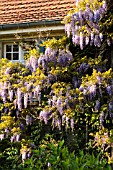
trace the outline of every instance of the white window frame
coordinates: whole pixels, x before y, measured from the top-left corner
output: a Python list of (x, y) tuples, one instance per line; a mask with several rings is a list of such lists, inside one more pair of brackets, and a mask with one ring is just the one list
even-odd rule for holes
[[(24, 64), (24, 51), (23, 51), (21, 46), (19, 44), (9, 43), (5, 43), (4, 46), (4, 58), (6, 58), (6, 47), (7, 45), (11, 45), (11, 48), (13, 48), (13, 45), (18, 45), (19, 49), (18, 53), (19, 55), (19, 56), (18, 60), (10, 60), (8, 61), (17, 62), (23, 62)], [(11, 55), (12, 54), (15, 52), (11, 51)]]

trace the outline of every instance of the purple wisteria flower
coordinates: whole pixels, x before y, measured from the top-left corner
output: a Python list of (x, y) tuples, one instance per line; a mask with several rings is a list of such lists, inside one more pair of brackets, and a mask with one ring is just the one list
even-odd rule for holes
[(72, 80), (73, 85), (75, 89), (79, 86), (78, 81), (76, 77), (73, 77)]
[(61, 118), (57, 119), (57, 126), (60, 131), (61, 129), (61, 119), (59, 119)]
[(6, 90), (3, 89), (1, 93), (1, 96), (4, 103), (6, 103), (7, 95)]
[(31, 116), (27, 114), (26, 117), (26, 125), (32, 125), (33, 120)]
[(64, 109), (62, 105), (58, 108), (57, 108), (61, 116), (63, 115)]
[(16, 142), (19, 142), (20, 140), (20, 134), (17, 134), (16, 137)]
[(87, 94), (87, 90), (85, 89), (83, 89), (83, 94), (86, 98)]
[[(78, 12), (73, 13), (71, 17), (71, 21), (65, 24), (65, 32), (66, 32), (68, 37), (70, 37), (71, 34), (72, 36), (72, 40), (73, 44), (78, 45), (79, 45), (81, 50), (83, 50), (84, 47), (89, 44), (92, 46), (93, 44), (98, 47), (100, 47), (103, 40), (103, 36), (100, 35), (100, 29), (99, 22), (103, 15), (106, 11), (107, 9), (107, 5), (106, 1), (103, 1), (101, 6), (98, 6), (98, 9), (94, 4), (94, 6), (93, 10), (90, 6), (90, 4), (86, 4), (86, 9), (82, 11), (80, 8), (80, 6)], [(86, 29), (86, 30), (85, 34), (82, 30), (83, 25)], [(78, 0), (76, 2), (76, 7), (78, 6), (79, 2)]]
[(97, 78), (98, 82), (99, 86), (100, 85), (102, 80), (100, 76), (95, 77)]
[(102, 46), (101, 45), (101, 41), (100, 38), (98, 34), (96, 34), (94, 38), (94, 45), (98, 47)]
[(25, 93), (24, 96), (24, 107), (27, 108), (28, 102), (28, 93)]
[(25, 129), (24, 124), (21, 123), (20, 125), (20, 129), (23, 130)]
[(17, 101), (18, 110), (21, 111), (22, 109), (22, 92), (20, 88), (18, 88), (17, 91), (17, 99), (16, 103)]
[(8, 137), (10, 133), (10, 131), (7, 127), (5, 130), (5, 137)]
[(100, 115), (100, 125), (104, 125), (103, 124), (105, 118), (105, 115), (103, 111)]
[(38, 59), (35, 57), (31, 55), (29, 61), (32, 68), (32, 71), (35, 72), (38, 66)]
[(50, 99), (48, 99), (48, 105), (52, 106), (52, 100)]
[(113, 116), (113, 101), (110, 101), (108, 105), (108, 110), (109, 116), (112, 120)]
[(32, 95), (32, 92), (29, 92), (28, 94), (28, 98), (31, 105), (33, 101)]
[(89, 64), (86, 63), (82, 63), (78, 69), (77, 67), (77, 71), (80, 73), (84, 72), (85, 74), (90, 67)]
[(59, 51), (58, 60), (58, 64), (62, 66), (62, 67), (66, 67), (65, 66), (69, 65), (69, 64), (73, 59), (72, 53), (68, 50), (67, 51), (63, 50), (61, 50)]
[(111, 44), (111, 43), (110, 39), (107, 39), (107, 45), (110, 46)]
[(40, 85), (37, 85), (34, 90), (34, 97), (37, 97), (41, 91), (41, 89)]
[(16, 141), (16, 135), (12, 135), (14, 136), (10, 136), (12, 137), (10, 139), (11, 143)]
[(24, 162), (27, 157), (27, 152), (25, 151), (23, 152), (22, 153), (22, 161), (24, 164)]
[(45, 109), (41, 111), (39, 115), (39, 118), (42, 122), (43, 120), (45, 124), (47, 124), (50, 116), (51, 114), (52, 113), (48, 110), (45, 110)]
[(65, 126), (66, 130), (67, 130), (69, 126), (69, 119), (66, 115), (66, 120), (65, 118), (66, 124)]
[(100, 84), (99, 87), (99, 91), (101, 98), (103, 95), (102, 89)]
[(5, 73), (5, 74), (9, 74), (11, 70), (11, 68), (9, 67), (7, 67)]
[(107, 92), (111, 97), (113, 93), (112, 92), (112, 86), (108, 85), (107, 84), (106, 89)]
[(58, 98), (56, 103), (57, 107), (60, 107), (62, 104), (62, 98), (60, 97)]
[[(47, 47), (45, 51), (45, 56), (47, 56), (51, 55), (52, 51), (52, 48), (48, 47)], [(46, 58), (46, 60), (47, 60), (47, 59)]]
[(69, 24), (65, 24), (65, 32), (66, 32), (68, 37), (70, 37), (71, 29), (71, 25)]
[(10, 100), (11, 102), (13, 99), (13, 94), (14, 96), (13, 90), (8, 90), (8, 92)]
[(107, 4), (106, 1), (103, 1), (102, 7), (106, 12), (107, 8)]
[(57, 97), (54, 95), (53, 94), (52, 102), (52, 106), (55, 106), (57, 101)]
[(87, 35), (85, 38), (85, 44), (88, 45), (90, 41), (90, 39)]
[(70, 120), (70, 125), (73, 132), (74, 129), (74, 119), (72, 117)]
[(100, 101), (98, 100), (96, 100), (95, 109), (95, 111), (98, 111), (100, 108)]
[(80, 32), (80, 49), (83, 50), (84, 46), (84, 37), (82, 32)]
[(90, 100), (92, 100), (94, 96), (95, 98), (96, 94), (96, 85), (92, 85), (88, 87), (90, 96)]
[(31, 157), (31, 153), (30, 150), (27, 154), (27, 158), (30, 158)]
[(0, 140), (3, 140), (5, 138), (5, 134), (0, 134)]
[(66, 116), (64, 114), (62, 117), (62, 127), (64, 125), (66, 120)]

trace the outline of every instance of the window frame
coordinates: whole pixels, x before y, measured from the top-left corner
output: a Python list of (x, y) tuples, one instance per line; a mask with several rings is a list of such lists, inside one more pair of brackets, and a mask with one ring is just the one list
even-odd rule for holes
[[(18, 61), (23, 62), (24, 62), (24, 55), (23, 51), (21, 47), (18, 43), (14, 43), (10, 42), (11, 43), (5, 43), (4, 46), (4, 58), (6, 58), (6, 54), (9, 53), (11, 53), (11, 60), (8, 61), (16, 62), (20, 62)], [(7, 45), (11, 45), (11, 52), (6, 52), (6, 47)], [(13, 58), (13, 54), (15, 53), (18, 53), (18, 60), (14, 60)], [(15, 52), (14, 50), (13, 52), (13, 45), (18, 45), (18, 51)]]

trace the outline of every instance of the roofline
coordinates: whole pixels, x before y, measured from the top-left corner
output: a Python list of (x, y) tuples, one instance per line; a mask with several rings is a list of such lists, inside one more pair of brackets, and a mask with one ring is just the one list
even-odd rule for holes
[(5, 24), (0, 24), (0, 30), (5, 30), (16, 29), (19, 28), (17, 29), (21, 28), (25, 28), (38, 26), (42, 26), (46, 25), (44, 26), (56, 25), (61, 24), (61, 21), (63, 20), (42, 20), (44, 21), (33, 22), (29, 22), (19, 23)]

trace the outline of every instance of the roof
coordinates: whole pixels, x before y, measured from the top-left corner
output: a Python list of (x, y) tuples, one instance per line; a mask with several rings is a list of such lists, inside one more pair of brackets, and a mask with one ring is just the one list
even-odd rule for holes
[(61, 21), (68, 12), (69, 10), (73, 8), (75, 0), (0, 0), (0, 25), (10, 24), (14, 24), (32, 22), (49, 21), (53, 20), (54, 21), (60, 20)]

